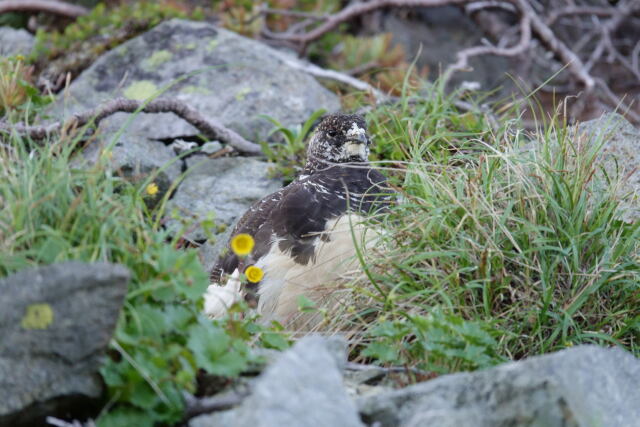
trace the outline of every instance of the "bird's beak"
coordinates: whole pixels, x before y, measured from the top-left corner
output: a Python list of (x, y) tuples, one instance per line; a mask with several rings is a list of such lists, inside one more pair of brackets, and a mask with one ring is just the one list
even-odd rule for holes
[(358, 157), (364, 160), (368, 157), (368, 140), (365, 133), (361, 132), (350, 136), (345, 145), (345, 149), (346, 153), (349, 157)]
[(368, 141), (367, 137), (365, 133), (357, 133), (348, 139), (348, 142), (352, 143), (368, 145)]

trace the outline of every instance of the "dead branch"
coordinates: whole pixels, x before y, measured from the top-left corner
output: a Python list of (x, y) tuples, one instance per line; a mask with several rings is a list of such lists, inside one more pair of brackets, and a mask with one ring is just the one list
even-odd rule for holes
[(0, 2), (0, 14), (11, 12), (41, 12), (60, 15), (72, 18), (76, 18), (88, 14), (89, 10), (84, 7), (63, 2), (56, 0), (5, 0)]
[(614, 16), (604, 24), (600, 26), (601, 38), (598, 44), (589, 58), (585, 66), (587, 70), (590, 70), (601, 57), (605, 50), (609, 51), (610, 56), (613, 56), (614, 49), (611, 39), (611, 34), (617, 30), (627, 16), (631, 13), (632, 9), (627, 7), (625, 3), (621, 3), (617, 8), (612, 10)]
[[(516, 56), (529, 48), (531, 37), (531, 30), (533, 30), (541, 41), (566, 64), (568, 69), (579, 82), (583, 83), (587, 90), (591, 90), (595, 84), (594, 80), (578, 56), (556, 37), (551, 29), (537, 14), (527, 0), (504, 0), (514, 4), (521, 14), (520, 29), (521, 38), (517, 44), (510, 48), (501, 48), (490, 46), (477, 46), (459, 52), (457, 62), (449, 66), (443, 77), (445, 83), (453, 72), (466, 68), (469, 57), (480, 55), (491, 54), (505, 56)], [(496, 6), (491, 2), (483, 2), (490, 6)]]
[[(529, 27), (545, 45), (566, 64), (569, 72), (590, 91), (595, 85), (593, 78), (588, 72), (580, 58), (561, 41), (555, 35), (551, 29), (526, 0), (478, 1), (470, 0), (375, 0), (364, 3), (353, 3), (335, 14), (327, 16), (323, 23), (308, 32), (297, 34), (287, 32), (281, 33), (275, 33), (265, 29), (263, 36), (273, 40), (278, 40), (286, 42), (293, 42), (298, 44), (300, 53), (304, 52), (309, 43), (316, 40), (342, 23), (364, 14), (386, 7), (432, 7), (448, 5), (465, 5), (471, 3), (478, 3), (478, 6), (489, 7), (495, 7), (500, 3), (513, 5), (518, 11), (521, 16), (521, 23), (528, 23)], [(485, 54), (504, 54), (508, 56), (517, 55), (526, 49), (525, 45), (519, 43), (512, 48), (503, 49), (484, 47), (473, 48), (462, 55), (458, 57), (458, 63), (466, 57)], [(528, 36), (520, 42), (530, 40), (530, 31), (521, 31), (521, 36)], [(461, 69), (455, 63), (452, 70)]]
[[(431, 7), (449, 5), (463, 6), (469, 15), (491, 17), (487, 25), (480, 25), (484, 31), (500, 41), (493, 46), (484, 45), (468, 48), (458, 53), (456, 62), (448, 67), (443, 76), (444, 82), (448, 81), (454, 72), (465, 69), (471, 57), (485, 55), (517, 56), (534, 47), (533, 38), (537, 39), (552, 56), (543, 57), (534, 53), (533, 61), (550, 69), (555, 73), (562, 65), (571, 78), (565, 86), (569, 93), (584, 89), (585, 97), (597, 90), (600, 97), (615, 107), (621, 105), (634, 120), (638, 115), (627, 107), (603, 80), (597, 80), (598, 69), (593, 66), (605, 63), (609, 66), (614, 63), (624, 69), (633, 81), (640, 82), (640, 42), (621, 39), (615, 32), (640, 9), (640, 2), (636, 0), (621, 0), (614, 6), (600, 5), (596, 6), (576, 4), (562, 7), (553, 7), (545, 18), (541, 14), (546, 6), (526, 0), (371, 0), (364, 2), (355, 2), (334, 14), (325, 16), (305, 13), (298, 16), (306, 21), (291, 25), (285, 32), (275, 33), (265, 27), (262, 33), (265, 38), (274, 42), (294, 44), (301, 55), (308, 45), (342, 23), (382, 8), (395, 7)], [(519, 15), (519, 25), (514, 27), (499, 16), (486, 10), (498, 8)], [(274, 9), (265, 9), (263, 14), (281, 13), (294, 17), (296, 15)], [(563, 18), (563, 25), (554, 30), (550, 27)], [(621, 41), (631, 52), (619, 50)], [(520, 39), (512, 42), (518, 28)], [(606, 18), (602, 24), (598, 21), (600, 17)], [(583, 32), (576, 32), (574, 28), (582, 28)], [(592, 21), (584, 21), (585, 16)]]
[(468, 59), (474, 56), (489, 54), (503, 56), (515, 56), (520, 54), (527, 50), (530, 46), (531, 38), (531, 21), (529, 15), (523, 15), (520, 26), (520, 40), (516, 45), (507, 48), (503, 48), (492, 46), (477, 46), (462, 50), (457, 55), (457, 59), (456, 63), (450, 65), (442, 75), (443, 85), (446, 85), (454, 72), (466, 69), (468, 66)]
[(560, 59), (562, 63), (567, 64), (568, 71), (572, 73), (576, 79), (584, 85), (587, 90), (591, 90), (595, 85), (595, 81), (586, 69), (581, 59), (559, 39), (555, 35), (551, 29), (535, 12), (527, 0), (515, 0), (522, 14), (528, 15), (531, 20), (532, 29), (549, 50), (556, 54)]
[(614, 109), (622, 114), (629, 116), (632, 120), (639, 124), (640, 121), (640, 115), (631, 109), (631, 105), (627, 105), (622, 98), (618, 97), (609, 87), (603, 80), (598, 78), (596, 79), (596, 83), (610, 102), (610, 104)]
[(234, 131), (226, 127), (214, 119), (206, 119), (197, 111), (177, 99), (157, 99), (147, 103), (121, 98), (117, 98), (101, 105), (96, 108), (82, 113), (76, 114), (65, 122), (59, 122), (44, 126), (31, 126), (22, 124), (10, 125), (0, 123), (0, 132), (8, 133), (15, 132), (22, 135), (26, 135), (35, 140), (42, 140), (52, 135), (58, 134), (93, 123), (97, 127), (102, 120), (118, 112), (134, 113), (138, 112), (151, 113), (173, 113), (193, 126), (207, 138), (216, 139), (233, 147), (239, 151), (252, 154), (262, 153), (259, 145), (248, 141)]
[(640, 62), (640, 40), (639, 40), (634, 47), (634, 48), (631, 54), (631, 65), (633, 69), (637, 72), (640, 70), (639, 66)]
[(324, 20), (328, 18), (328, 14), (318, 14), (300, 11), (295, 11), (284, 9), (278, 9), (266, 7), (262, 7), (259, 14), (266, 15), (268, 14), (273, 15), (278, 15), (297, 18), (301, 18), (313, 20), (318, 21)]
[(592, 6), (569, 6), (564, 8), (560, 9), (553, 10), (549, 16), (546, 21), (547, 25), (550, 26), (554, 24), (558, 19), (565, 16), (585, 15), (604, 16), (602, 17), (610, 16), (616, 12), (612, 8)]
[(595, 82), (593, 78), (589, 73), (582, 60), (557, 37), (552, 30), (536, 12), (528, 0), (503, 0), (506, 2), (514, 4), (517, 8), (521, 16), (521, 23), (525, 18), (529, 20), (533, 32), (547, 48), (557, 56), (563, 64), (567, 64), (567, 69), (574, 77), (579, 82), (583, 84), (588, 91), (594, 88)]
[(348, 70), (343, 71), (343, 73), (352, 77), (357, 75), (364, 74), (368, 72), (381, 67), (380, 61), (373, 60), (375, 61), (370, 61), (366, 63), (359, 65)]
[(467, 14), (472, 14), (482, 9), (491, 8), (501, 8), (510, 12), (516, 13), (517, 11), (513, 5), (502, 0), (487, 0), (485, 1), (476, 1), (472, 3), (465, 5), (464, 9)]
[(323, 68), (311, 63), (307, 63), (289, 55), (275, 51), (274, 54), (288, 66), (306, 73), (318, 78), (332, 80), (354, 88), (357, 90), (372, 94), (376, 99), (379, 102), (386, 99), (386, 95), (368, 83), (347, 74), (337, 71)]
[(294, 42), (298, 44), (300, 53), (303, 53), (309, 43), (318, 39), (341, 24), (359, 16), (369, 13), (382, 8), (391, 7), (429, 7), (468, 3), (473, 0), (377, 0), (364, 3), (353, 3), (335, 14), (326, 16), (322, 24), (310, 31), (302, 34), (276, 33), (269, 31), (264, 31), (263, 35), (275, 40)]

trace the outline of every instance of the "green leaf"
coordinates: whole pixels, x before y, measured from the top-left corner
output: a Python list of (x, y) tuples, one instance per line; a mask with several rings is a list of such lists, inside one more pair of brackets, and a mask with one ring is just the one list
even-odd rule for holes
[(162, 334), (165, 332), (167, 326), (166, 319), (162, 310), (157, 307), (152, 306), (148, 304), (144, 304), (136, 307), (135, 310), (142, 328), (141, 334), (152, 339), (160, 339)]
[(150, 409), (156, 406), (160, 401), (155, 391), (145, 382), (138, 382), (130, 384), (131, 392), (129, 400), (134, 405), (143, 409)]
[(400, 363), (399, 357), (399, 353), (397, 349), (388, 343), (380, 341), (370, 343), (363, 351), (362, 355), (367, 357), (371, 357), (383, 362), (396, 363)]
[(154, 423), (153, 417), (146, 411), (126, 406), (119, 406), (102, 415), (97, 420), (97, 427), (121, 427), (125, 426), (148, 427), (153, 427)]
[(396, 322), (384, 321), (377, 324), (370, 332), (372, 336), (381, 337), (401, 337), (405, 335), (407, 331), (404, 326)]
[(261, 343), (267, 348), (271, 348), (279, 350), (285, 350), (290, 347), (290, 342), (283, 334), (275, 332), (264, 332), (261, 336)]
[(305, 313), (309, 312), (313, 312), (317, 310), (315, 302), (314, 302), (307, 297), (303, 295), (298, 295), (297, 300), (298, 307), (300, 311)]
[(158, 265), (158, 269), (160, 273), (167, 272), (171, 272), (175, 267), (178, 260), (182, 254), (178, 251), (174, 249), (169, 245), (163, 245), (158, 252), (157, 257)]
[(204, 270), (199, 260), (195, 251), (189, 251), (180, 258), (177, 263), (177, 267), (184, 275), (178, 287), (181, 294), (189, 300), (194, 302), (201, 298), (209, 285), (209, 276)]
[(247, 369), (248, 363), (247, 357), (235, 351), (231, 351), (223, 354), (216, 358), (211, 360), (208, 368), (204, 368), (210, 373), (216, 375), (230, 377), (236, 376)]
[(202, 322), (190, 328), (187, 346), (193, 353), (197, 365), (210, 373), (223, 376), (234, 376), (245, 370), (249, 359), (249, 350), (247, 345), (243, 342), (238, 340), (234, 341), (223, 328), (216, 324), (203, 321)]
[(195, 316), (192, 310), (180, 305), (170, 305), (163, 308), (163, 315), (165, 319), (166, 324), (173, 330), (177, 332), (183, 332), (188, 326), (191, 323), (195, 320)]
[(129, 366), (126, 366), (124, 362), (118, 363), (114, 362), (109, 359), (110, 363), (106, 363), (100, 368), (100, 372), (106, 384), (111, 387), (117, 387), (122, 386), (126, 384), (122, 372), (123, 368), (128, 370)]
[(196, 324), (189, 329), (189, 337), (187, 343), (188, 348), (192, 351), (198, 365), (206, 369), (210, 364), (213, 359), (219, 357), (229, 349), (231, 340), (227, 333), (221, 328), (212, 324), (208, 325), (204, 324)]

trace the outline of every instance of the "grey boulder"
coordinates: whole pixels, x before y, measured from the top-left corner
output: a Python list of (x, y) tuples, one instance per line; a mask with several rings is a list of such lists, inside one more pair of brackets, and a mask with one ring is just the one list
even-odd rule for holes
[(35, 39), (30, 33), (23, 29), (16, 29), (9, 27), (0, 27), (0, 56), (9, 56), (21, 54), (26, 56), (30, 54), (35, 43)]
[(68, 262), (28, 270), (0, 279), (0, 334), (2, 341), (0, 348), (0, 425), (42, 425), (46, 415), (64, 415), (83, 416), (82, 411), (89, 410), (103, 394), (103, 385), (98, 371), (100, 363), (114, 330), (126, 292), (129, 278), (128, 270), (122, 266), (104, 263), (86, 264), (78, 262)]
[(360, 411), (365, 421), (383, 426), (491, 427), (495, 426), (584, 427), (609, 426), (629, 427), (640, 426), (640, 361), (630, 354), (618, 348), (607, 349), (594, 346), (583, 346), (504, 365), (484, 371), (449, 375), (392, 392), (379, 394), (359, 400)]
[(364, 426), (359, 418), (355, 405), (344, 388), (341, 370), (346, 360), (346, 344), (340, 339), (325, 339), (318, 336), (309, 336), (301, 340), (291, 349), (287, 351), (265, 370), (252, 387), (252, 392), (238, 408), (224, 412), (200, 416), (191, 420), (189, 427), (205, 427), (217, 425), (223, 425), (231, 427), (267, 427), (286, 426), (309, 427), (349, 427)]
[[(602, 116), (601, 118), (581, 123), (577, 129), (578, 137), (587, 138), (583, 142), (586, 147), (603, 146), (596, 161), (598, 165), (604, 169), (609, 179), (621, 182), (616, 191), (616, 195), (620, 202), (622, 219), (628, 222), (634, 222), (640, 218), (640, 168), (640, 131), (619, 114), (610, 113)], [(606, 182), (603, 176), (599, 174), (602, 184)], [(605, 192), (609, 187), (605, 185)]]
[[(212, 117), (254, 141), (266, 139), (273, 124), (259, 115), (268, 115), (286, 126), (301, 124), (317, 109), (336, 110), (340, 108), (338, 97), (318, 83), (314, 78), (291, 65), (297, 59), (262, 44), (207, 23), (174, 19), (166, 22), (104, 54), (71, 84), (68, 91), (50, 109), (51, 115), (61, 118), (96, 107), (105, 101), (118, 97), (143, 100), (161, 91), (163, 97), (176, 98), (198, 111), (205, 117)], [(196, 163), (176, 159), (176, 151), (188, 155), (188, 150), (202, 143), (196, 136), (199, 132), (188, 123), (170, 113), (136, 115), (117, 113), (102, 121), (97, 139), (85, 149), (84, 158), (94, 161), (109, 146), (112, 167), (137, 180), (147, 179), (151, 173), (158, 173), (157, 183), (160, 191), (154, 196), (156, 202), (186, 168)], [(280, 184), (267, 178), (267, 164), (256, 160), (217, 159), (208, 161), (181, 184), (172, 206), (181, 218), (201, 220), (210, 213), (219, 225), (228, 226), (257, 199), (279, 188)], [(202, 147), (201, 153), (215, 153), (224, 147), (215, 141)], [(187, 237), (202, 241), (207, 236), (198, 225)], [(170, 221), (175, 226), (180, 221)]]
[(169, 147), (158, 141), (152, 141), (144, 138), (134, 139), (123, 137), (113, 143), (108, 140), (97, 140), (88, 145), (82, 152), (82, 158), (74, 161), (74, 166), (83, 166), (82, 160), (86, 160), (88, 165), (92, 165), (98, 161), (100, 156), (107, 156), (107, 161), (110, 168), (119, 172), (133, 182), (139, 182), (147, 180), (153, 174), (153, 181), (158, 187), (159, 191), (155, 194), (146, 196), (151, 205), (155, 204), (170, 188), (182, 173), (183, 161), (174, 155), (174, 151)]
[[(143, 100), (162, 91), (162, 97), (172, 97), (183, 101), (206, 117), (213, 117), (251, 140), (265, 138), (273, 125), (259, 116), (268, 115), (289, 126), (303, 122), (317, 109), (338, 110), (340, 106), (337, 96), (322, 86), (312, 77), (288, 65), (282, 58), (283, 54), (263, 44), (207, 23), (175, 19), (163, 23), (146, 33), (126, 42), (100, 57), (72, 83), (64, 98), (52, 110), (53, 115), (64, 109), (67, 115), (93, 108), (105, 101), (118, 97)], [(189, 137), (198, 134), (195, 128), (170, 113), (157, 114), (141, 114), (126, 126), (123, 136), (161, 140)], [(125, 126), (127, 115), (117, 115), (105, 120), (101, 126), (110, 134)]]
[[(256, 201), (268, 194), (277, 191), (281, 186), (281, 181), (268, 178), (270, 164), (254, 158), (231, 157), (212, 159), (197, 156), (187, 159), (188, 171), (168, 205), (168, 212), (188, 221), (195, 221), (194, 225), (187, 228), (185, 236), (195, 240), (207, 240), (207, 234), (203, 228), (203, 221), (210, 219), (215, 223), (217, 229), (211, 230), (211, 234), (217, 234), (221, 226), (228, 228)], [(180, 227), (179, 222), (175, 219), (168, 222), (169, 226), (175, 229)], [(218, 254), (210, 254), (212, 258)]]

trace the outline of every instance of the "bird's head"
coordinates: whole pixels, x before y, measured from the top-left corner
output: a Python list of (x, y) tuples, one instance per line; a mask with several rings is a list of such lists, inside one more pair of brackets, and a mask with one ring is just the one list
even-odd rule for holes
[(366, 132), (366, 124), (363, 118), (358, 115), (334, 114), (325, 117), (317, 127), (309, 143), (308, 152), (308, 159), (312, 162), (317, 161), (335, 163), (358, 162), (366, 162), (368, 159), (370, 141)]

